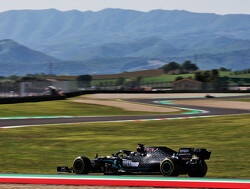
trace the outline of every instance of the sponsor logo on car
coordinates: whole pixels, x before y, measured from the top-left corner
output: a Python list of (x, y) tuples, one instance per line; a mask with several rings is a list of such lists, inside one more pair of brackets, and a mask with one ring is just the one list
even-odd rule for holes
[(123, 160), (122, 165), (125, 167), (138, 167), (139, 166), (139, 162), (133, 162), (130, 160)]

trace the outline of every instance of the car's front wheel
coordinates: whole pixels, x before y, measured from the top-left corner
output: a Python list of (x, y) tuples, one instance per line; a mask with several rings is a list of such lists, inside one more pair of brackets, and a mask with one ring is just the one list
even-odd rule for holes
[(91, 168), (91, 162), (89, 158), (82, 156), (80, 156), (76, 158), (73, 163), (73, 169), (74, 173), (79, 174), (88, 174), (90, 172)]

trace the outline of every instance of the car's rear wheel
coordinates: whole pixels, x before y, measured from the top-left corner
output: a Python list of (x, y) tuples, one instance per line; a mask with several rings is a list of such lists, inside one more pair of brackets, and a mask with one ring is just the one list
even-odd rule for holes
[(193, 165), (190, 166), (188, 170), (188, 175), (191, 177), (204, 177), (206, 175), (207, 171), (207, 165), (205, 161), (202, 161), (201, 163)]
[(178, 176), (179, 174), (179, 165), (176, 159), (166, 159), (162, 161), (160, 165), (160, 169), (161, 173), (165, 176)]
[(73, 171), (77, 174), (88, 174), (90, 172), (91, 168), (91, 162), (89, 158), (81, 156), (80, 156), (76, 158), (73, 163)]

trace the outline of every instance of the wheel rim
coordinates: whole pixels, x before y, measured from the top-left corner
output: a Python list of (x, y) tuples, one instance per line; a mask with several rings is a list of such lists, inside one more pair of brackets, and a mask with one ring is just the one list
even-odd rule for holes
[(168, 159), (168, 160), (163, 161), (161, 164), (160, 169), (163, 175), (168, 176), (170, 176), (172, 173), (174, 169), (174, 165), (172, 161)]
[(172, 168), (172, 166), (170, 162), (168, 161), (167, 161), (163, 163), (162, 166), (162, 170), (165, 174), (169, 174), (171, 172)]

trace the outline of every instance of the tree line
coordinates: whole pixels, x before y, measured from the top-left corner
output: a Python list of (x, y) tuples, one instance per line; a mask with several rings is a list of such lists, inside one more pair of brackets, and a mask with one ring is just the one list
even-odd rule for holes
[(197, 70), (199, 69), (198, 66), (190, 61), (186, 61), (182, 64), (180, 64), (175, 62), (171, 62), (167, 64), (160, 68), (164, 70), (164, 72), (170, 74), (168, 73), (183, 74), (188, 73), (192, 73)]

